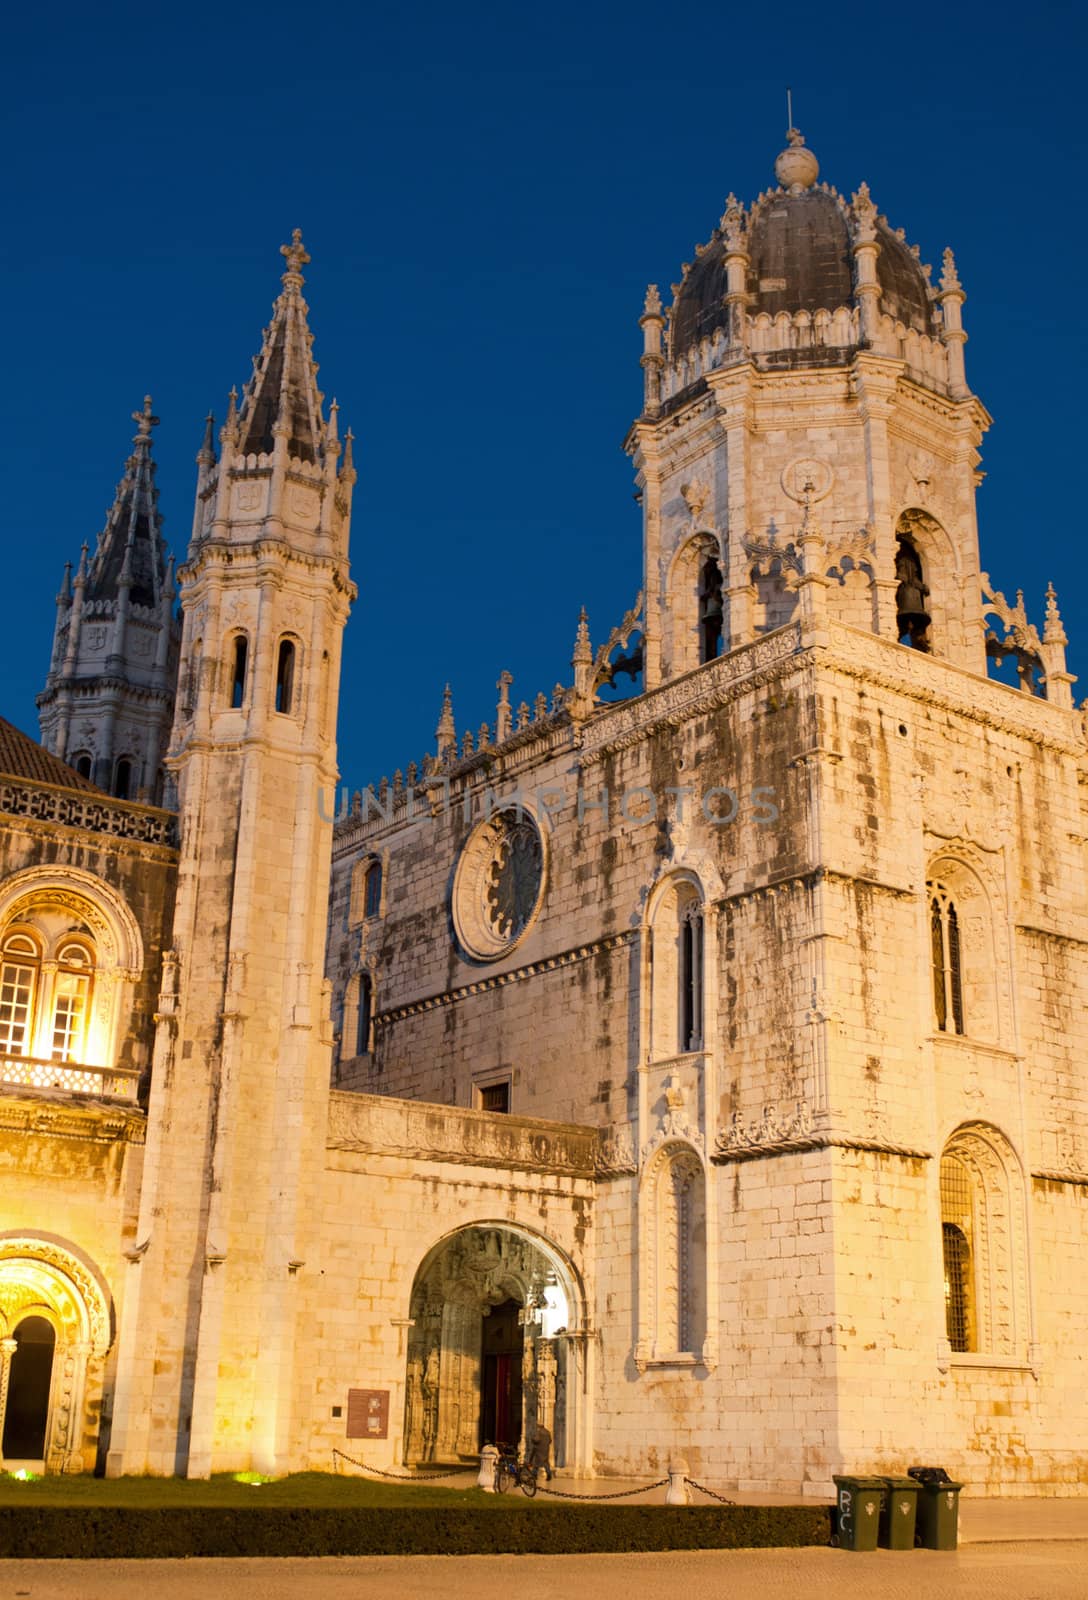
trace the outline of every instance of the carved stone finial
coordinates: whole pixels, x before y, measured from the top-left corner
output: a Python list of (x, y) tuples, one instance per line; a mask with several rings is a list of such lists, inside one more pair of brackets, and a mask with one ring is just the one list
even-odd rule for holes
[(645, 297), (643, 315), (649, 317), (660, 317), (662, 313), (662, 302), (657, 284), (648, 284)]
[(941, 290), (946, 292), (959, 289), (962, 287), (957, 271), (953, 251), (947, 247), (942, 254), (942, 275), (940, 281)]
[(283, 280), (286, 284), (290, 278), (302, 283), (301, 268), (310, 262), (311, 258), (303, 243), (301, 230), (297, 228), (293, 230), (291, 244), (281, 246), (280, 251), (287, 263), (287, 271), (283, 276)]

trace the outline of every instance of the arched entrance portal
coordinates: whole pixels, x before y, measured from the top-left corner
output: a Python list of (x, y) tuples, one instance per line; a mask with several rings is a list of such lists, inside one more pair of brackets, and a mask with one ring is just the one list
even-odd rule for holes
[(56, 1340), (53, 1326), (41, 1316), (24, 1317), (14, 1330), (12, 1342), (16, 1347), (11, 1353), (7, 1400), (0, 1453), (4, 1460), (44, 1460), (54, 1353)]
[(0, 1470), (15, 1463), (41, 1463), (48, 1472), (82, 1471), (94, 1466), (104, 1360), (112, 1339), (112, 1315), (107, 1291), (95, 1267), (72, 1246), (50, 1235), (0, 1234)]
[(573, 1464), (573, 1369), (577, 1361), (578, 1291), (569, 1265), (547, 1244), (504, 1226), (487, 1224), (463, 1229), (436, 1245), (417, 1271), (411, 1298), (406, 1387), (405, 1460), (409, 1463), (474, 1459), (483, 1443), (527, 1443), (541, 1424), (551, 1432), (556, 1465)]

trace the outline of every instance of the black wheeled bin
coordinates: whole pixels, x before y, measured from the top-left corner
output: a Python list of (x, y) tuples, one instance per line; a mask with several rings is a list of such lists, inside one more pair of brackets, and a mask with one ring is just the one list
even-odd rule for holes
[(963, 1485), (952, 1481), (944, 1469), (937, 1467), (911, 1467), (907, 1474), (919, 1483), (918, 1522), (918, 1543), (926, 1548), (938, 1550), (955, 1550), (958, 1543), (958, 1517), (959, 1495)]
[(834, 1475), (837, 1497), (837, 1542), (842, 1548), (854, 1551), (873, 1551), (877, 1546), (881, 1500), (885, 1482), (882, 1478), (843, 1475)]
[(911, 1477), (885, 1477), (880, 1519), (879, 1542), (882, 1547), (891, 1550), (914, 1550), (919, 1491), (919, 1483)]

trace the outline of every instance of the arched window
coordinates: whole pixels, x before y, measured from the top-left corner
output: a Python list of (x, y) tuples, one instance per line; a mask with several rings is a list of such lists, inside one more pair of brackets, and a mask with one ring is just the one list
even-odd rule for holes
[(248, 654), (248, 637), (244, 634), (237, 634), (233, 641), (230, 703), (231, 709), (238, 709), (243, 706), (245, 695)]
[(698, 614), (700, 663), (704, 664), (717, 658), (721, 651), (723, 638), (723, 620), (722, 577), (720, 565), (713, 555), (709, 555), (703, 561), (700, 569), (698, 603)]
[(651, 1016), (650, 1020), (651, 1054), (656, 1060), (703, 1049), (704, 1031), (704, 924), (702, 900), (696, 883), (683, 876), (666, 884), (652, 911), (649, 938)]
[(74, 770), (85, 779), (92, 779), (92, 760), (89, 753), (81, 752), (74, 757), (71, 763)]
[(914, 542), (909, 536), (901, 535), (897, 541), (895, 572), (897, 581), (896, 600), (898, 637), (901, 642), (925, 652), (932, 650), (929, 635), (931, 618), (928, 607), (929, 590), (925, 583), (921, 558)]
[(34, 1015), (40, 970), (40, 948), (28, 934), (10, 934), (3, 943), (0, 965), (0, 1054), (21, 1056), (33, 1054)]
[(703, 1044), (703, 924), (702, 909), (697, 901), (691, 900), (682, 907), (680, 919), (680, 951), (678, 1004), (679, 1026), (678, 1048), (683, 1052), (699, 1051)]
[(947, 1142), (941, 1156), (939, 1176), (944, 1315), (944, 1334), (953, 1353), (976, 1353), (1025, 1359), (1028, 1340), (1026, 1201), (1022, 1166), (1006, 1138), (993, 1126), (979, 1123), (962, 1126)]
[(275, 687), (275, 712), (282, 714), (290, 714), (293, 708), (294, 694), (295, 659), (295, 645), (290, 639), (283, 639), (278, 646)]
[(8, 934), (0, 948), (0, 1054), (66, 1062), (84, 1060), (94, 963), (91, 950), (84, 941), (63, 940), (51, 953), (52, 961), (46, 964), (43, 982), (42, 951), (33, 935), (20, 931)]
[(932, 882), (927, 885), (929, 893), (932, 978), (935, 1015), (938, 1030), (964, 1035), (963, 975), (959, 918), (953, 899), (943, 884)]
[(92, 962), (89, 952), (82, 943), (69, 943), (59, 948), (52, 1012), (52, 1033), (49, 1054), (54, 1061), (80, 1061), (83, 1056), (92, 977)]
[(133, 771), (133, 764), (130, 758), (122, 757), (116, 763), (113, 788), (114, 797), (125, 799), (131, 798)]
[(383, 873), (381, 861), (374, 861), (368, 867), (365, 878), (364, 905), (364, 915), (367, 919), (380, 915), (383, 881)]

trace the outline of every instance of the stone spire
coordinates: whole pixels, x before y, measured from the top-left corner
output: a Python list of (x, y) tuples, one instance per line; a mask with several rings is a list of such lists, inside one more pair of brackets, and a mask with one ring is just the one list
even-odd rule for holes
[(174, 612), (175, 593), (159, 514), (151, 431), (159, 422), (148, 395), (141, 410), (132, 414), (138, 430), (93, 556), (89, 561), (86, 543), (71, 589), (67, 578), (59, 596), (50, 670), (38, 702), (42, 739), (45, 746), (105, 789), (127, 799), (159, 799), (163, 791), (162, 759), (172, 719), (180, 632)]
[(131, 414), (137, 425), (132, 454), (128, 458), (90, 568), (85, 597), (88, 602), (117, 600), (122, 582), (128, 582), (131, 603), (148, 607), (159, 604), (167, 554), (159, 511), (152, 447), (151, 431), (160, 421), (153, 413), (151, 396), (145, 396), (143, 410)]
[(288, 457), (316, 463), (327, 432), (321, 410), (322, 398), (316, 382), (318, 368), (311, 355), (313, 339), (307, 320), (308, 307), (301, 293), (304, 280), (300, 269), (312, 259), (302, 243), (301, 230), (295, 228), (290, 245), (280, 246), (288, 267), (282, 278), (283, 289), (274, 306), (272, 322), (264, 334), (261, 351), (255, 359), (253, 377), (246, 386), (238, 422), (240, 455), (272, 455), (277, 432), (286, 435)]

